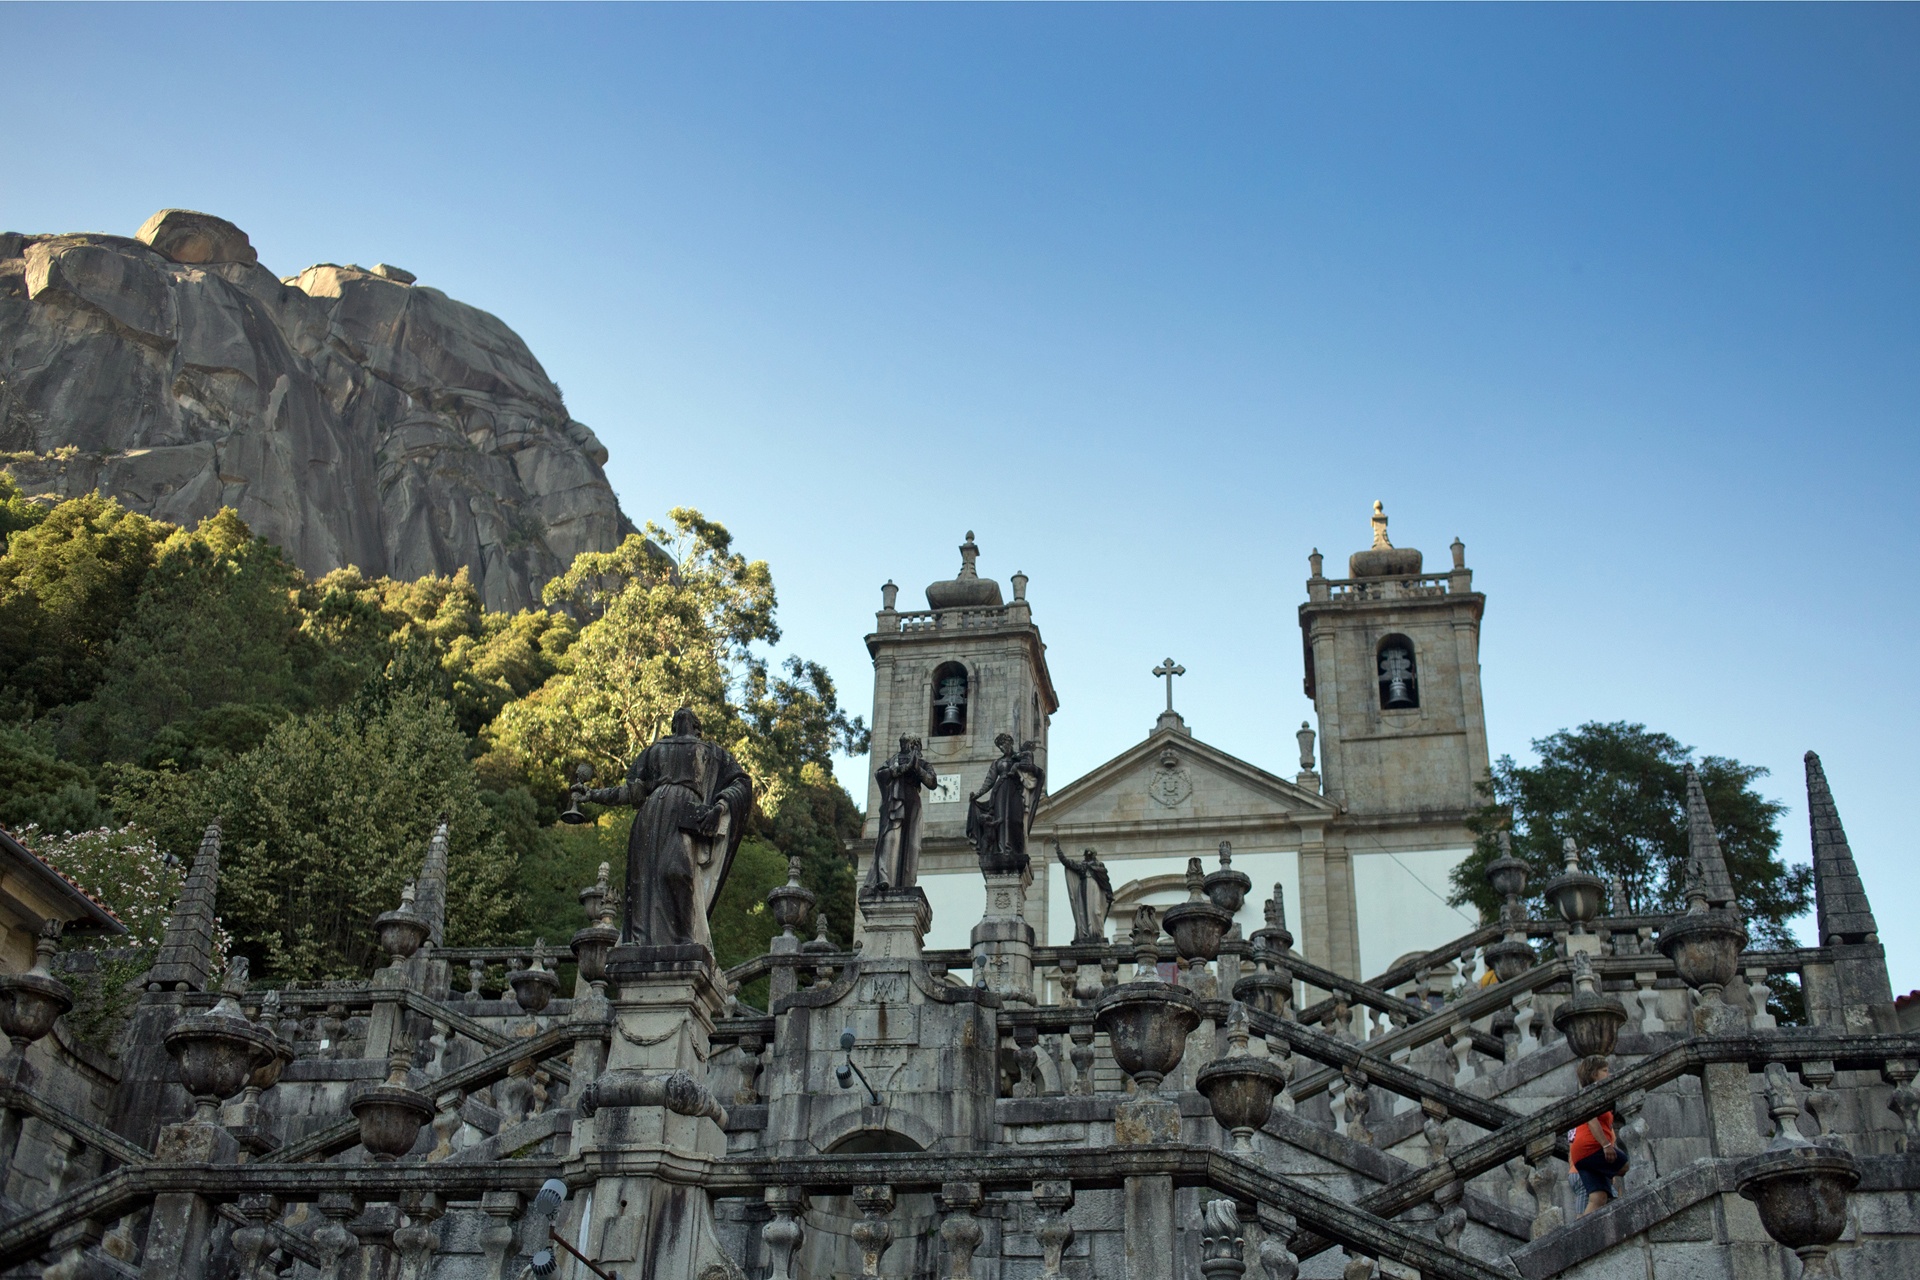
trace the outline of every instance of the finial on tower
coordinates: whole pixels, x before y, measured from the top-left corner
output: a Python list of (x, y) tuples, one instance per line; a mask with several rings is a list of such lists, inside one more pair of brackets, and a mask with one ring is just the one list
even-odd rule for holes
[(1384, 511), (1383, 501), (1376, 500), (1373, 505), (1373, 514), (1371, 518), (1373, 540), (1371, 549), (1378, 550), (1394, 549), (1388, 535), (1388, 518)]

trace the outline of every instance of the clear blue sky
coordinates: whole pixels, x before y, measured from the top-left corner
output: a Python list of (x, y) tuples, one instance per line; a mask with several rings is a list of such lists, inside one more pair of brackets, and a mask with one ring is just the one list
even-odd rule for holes
[(1145, 734), (1161, 694), (1147, 669), (1170, 653), (1188, 666), (1177, 700), (1200, 736), (1259, 763), (1288, 770), (1304, 701), (1295, 611), (1313, 545), (1339, 562), (1366, 542), (1369, 502), (1385, 499), (1397, 540), (1440, 562), (1457, 533), (1489, 599), (1482, 654), (1492, 743), (1525, 759), (1530, 739), (1588, 719), (1635, 719), (1772, 770), (1791, 857), (1807, 856), (1800, 753), (1822, 751), (1888, 942), (1896, 986), (1920, 986), (1913, 803), (1920, 679), (1915, 498), (1920, 191), (1920, 10), (1912, 6), (1071, 7), (8, 7), (0, 225), (22, 231), (131, 231), (160, 206), (200, 207), (235, 220), (283, 274), (317, 261), (394, 262), (517, 327), (612, 451), (611, 477), (636, 520), (688, 503), (723, 521), (776, 571), (788, 647), (828, 663), (856, 709), (871, 698), (863, 636), (889, 576), (908, 593), (954, 570), (960, 534), (977, 529), (988, 574), (1025, 570), (1063, 700), (1052, 758), (1058, 784)]

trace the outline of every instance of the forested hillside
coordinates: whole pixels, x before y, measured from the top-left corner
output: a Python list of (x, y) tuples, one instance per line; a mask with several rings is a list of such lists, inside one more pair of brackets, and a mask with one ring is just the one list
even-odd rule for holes
[(861, 816), (830, 770), (835, 751), (864, 752), (866, 727), (841, 709), (825, 669), (795, 657), (775, 666), (760, 654), (780, 639), (771, 569), (735, 551), (726, 529), (685, 508), (610, 552), (584, 554), (545, 590), (545, 609), (488, 611), (464, 574), (402, 582), (343, 569), (312, 580), (227, 509), (189, 530), (146, 518), (94, 494), (49, 505), (25, 499), (0, 472), (0, 825), (22, 831), (87, 889), (145, 921), (172, 890), (206, 823), (219, 816), (225, 832), (219, 915), (256, 974), (287, 982), (362, 975), (374, 961), (370, 921), (396, 904), (440, 815), (450, 818), (449, 945), (566, 940), (582, 922), (576, 895), (605, 860), (622, 879), (627, 812), (610, 812), (581, 828), (557, 824), (567, 783), (584, 764), (609, 783), (684, 703), (741, 759), (755, 780), (758, 811), (713, 923), (723, 964), (757, 952), (774, 931), (760, 902), (796, 854), (838, 940), (850, 937), (853, 873), (840, 850)]

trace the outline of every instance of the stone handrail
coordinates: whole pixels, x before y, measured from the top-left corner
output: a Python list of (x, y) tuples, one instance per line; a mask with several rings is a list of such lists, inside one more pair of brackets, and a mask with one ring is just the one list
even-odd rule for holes
[(1121, 1186), (1130, 1177), (1170, 1176), (1178, 1186), (1204, 1186), (1276, 1207), (1294, 1216), (1303, 1225), (1372, 1256), (1391, 1259), (1445, 1280), (1512, 1280), (1511, 1274), (1479, 1259), (1441, 1245), (1425, 1233), (1375, 1215), (1214, 1148), (1187, 1144), (1154, 1145), (1039, 1152), (1024, 1151), (959, 1153), (923, 1152), (785, 1157), (737, 1156), (717, 1162), (706, 1182), (712, 1194), (759, 1197), (767, 1186), (788, 1186), (826, 1193), (877, 1182), (896, 1189), (937, 1190), (946, 1182), (979, 1182), (984, 1188), (1029, 1190), (1035, 1181), (1066, 1180), (1085, 1188)]
[(29, 1115), (72, 1136), (85, 1145), (100, 1151), (123, 1164), (138, 1164), (152, 1159), (150, 1152), (118, 1134), (72, 1114), (32, 1092), (12, 1084), (0, 1083), (0, 1106)]
[[(459, 1069), (433, 1079), (428, 1086), (436, 1095), (454, 1091), (471, 1092), (505, 1078), (517, 1064), (569, 1052), (575, 1044), (575, 1028), (563, 1023), (526, 1040), (508, 1044)], [(288, 1164), (322, 1158), (349, 1149), (359, 1142), (359, 1121), (349, 1118), (319, 1130), (260, 1159), (258, 1164)]]
[[(1650, 1092), (1669, 1081), (1715, 1063), (1782, 1064), (1827, 1061), (1842, 1069), (1877, 1068), (1890, 1060), (1920, 1057), (1920, 1034), (1880, 1035), (1847, 1035), (1788, 1028), (1757, 1034), (1689, 1038), (1451, 1152), (1447, 1159), (1360, 1198), (1357, 1205), (1369, 1212), (1390, 1217), (1426, 1200), (1456, 1179), (1466, 1180), (1531, 1150), (1553, 1150), (1569, 1130), (1638, 1091)], [(1303, 1260), (1340, 1240), (1302, 1241), (1294, 1247)]]

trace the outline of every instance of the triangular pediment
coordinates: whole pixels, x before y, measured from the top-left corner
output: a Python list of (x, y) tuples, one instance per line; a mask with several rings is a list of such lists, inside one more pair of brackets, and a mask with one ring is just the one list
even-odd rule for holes
[(1338, 814), (1341, 807), (1315, 792), (1270, 773), (1176, 729), (1163, 729), (1046, 797), (1035, 817), (1035, 830), (1097, 831), (1104, 828), (1136, 830), (1159, 823), (1179, 826), (1197, 823), (1243, 824), (1250, 821), (1322, 823)]

